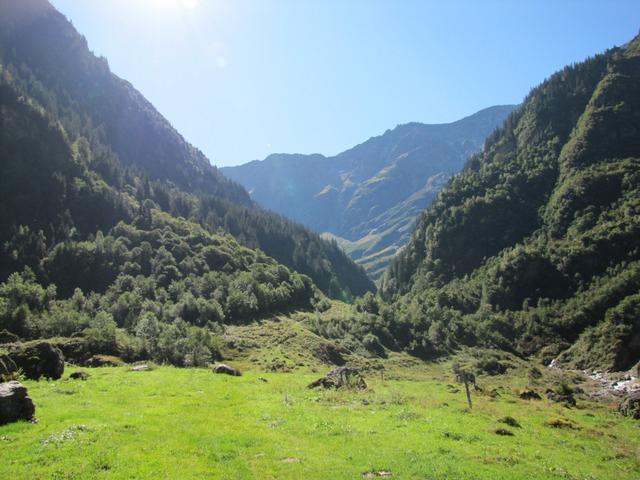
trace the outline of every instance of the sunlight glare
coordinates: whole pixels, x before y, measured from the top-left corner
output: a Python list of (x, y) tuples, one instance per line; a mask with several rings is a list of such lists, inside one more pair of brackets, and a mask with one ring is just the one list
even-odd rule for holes
[(175, 9), (176, 7), (191, 10), (195, 9), (199, 5), (199, 0), (146, 0), (146, 4), (150, 7), (158, 10)]

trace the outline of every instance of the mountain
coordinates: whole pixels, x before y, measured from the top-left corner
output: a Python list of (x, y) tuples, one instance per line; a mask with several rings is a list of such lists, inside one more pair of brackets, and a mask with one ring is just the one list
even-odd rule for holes
[(640, 359), (640, 36), (628, 43), (558, 72), (530, 93), (523, 103), (487, 141), (484, 150), (469, 160), (462, 173), (452, 178), (419, 220), (408, 247), (393, 261), (381, 285), (382, 296), (392, 303), (392, 310), (385, 315), (394, 320), (395, 338), (405, 338), (404, 346), (429, 357), (462, 345), (484, 345), (510, 350), (522, 355), (539, 354), (546, 362), (556, 359), (559, 364), (582, 368), (627, 369)]
[(281, 264), (308, 276), (328, 295), (346, 298), (375, 288), (364, 271), (351, 262), (335, 243), (326, 241), (298, 224), (257, 207), (242, 187), (224, 177), (201, 152), (187, 142), (155, 108), (130, 84), (110, 72), (107, 61), (92, 55), (85, 40), (66, 19), (45, 0), (0, 0), (0, 85), (3, 128), (0, 137), (2, 204), (0, 208), (0, 244), (4, 250), (0, 262), (0, 280), (26, 265), (39, 272), (58, 243), (87, 240), (99, 231), (107, 233), (121, 222), (133, 223), (141, 212), (146, 216), (152, 210), (187, 219), (209, 232), (229, 233), (244, 246), (261, 250)]
[(261, 161), (255, 161), (236, 167), (226, 167), (221, 169), (225, 175), (245, 186), (257, 203), (293, 219), (338, 241), (351, 257), (364, 266), (373, 278), (378, 278), (393, 255), (407, 243), (417, 215), (434, 199), (436, 194), (449, 177), (459, 171), (467, 158), (481, 148), (486, 137), (503, 122), (515, 106), (495, 106), (450, 124), (427, 125), (419, 123), (401, 125), (336, 156), (274, 154)]

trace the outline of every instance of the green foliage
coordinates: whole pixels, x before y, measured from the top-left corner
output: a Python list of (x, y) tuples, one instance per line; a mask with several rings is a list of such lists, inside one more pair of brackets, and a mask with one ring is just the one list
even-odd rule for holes
[(420, 219), (409, 246), (394, 260), (381, 285), (381, 295), (389, 304), (396, 322), (408, 326), (408, 340), (400, 343), (402, 347), (425, 356), (441, 354), (464, 345), (479, 345), (530, 354), (554, 350), (553, 357), (574, 343), (559, 359), (578, 367), (630, 368), (640, 355), (636, 297), (640, 289), (640, 145), (638, 141), (640, 129), (640, 60), (637, 37), (624, 48), (614, 49), (559, 72), (531, 92), (521, 107), (488, 139), (484, 151), (470, 159), (464, 171), (450, 181)]
[[(25, 338), (82, 336), (87, 352), (119, 354), (133, 358), (145, 357), (178, 365), (204, 365), (218, 355), (217, 339), (222, 324), (247, 323), (271, 313), (326, 303), (326, 298), (318, 292), (309, 278), (285, 267), (263, 253), (243, 247), (230, 236), (209, 233), (197, 223), (175, 218), (154, 208), (149, 213), (149, 223), (145, 229), (121, 222), (105, 235), (101, 233), (82, 241), (66, 241), (55, 246), (39, 265), (39, 277), (50, 283), (45, 288), (33, 271), (27, 267), (21, 272), (11, 274), (5, 283), (0, 284), (0, 327)], [(91, 291), (82, 292), (81, 287), (92, 286)], [(118, 336), (117, 329), (122, 329), (126, 334)]]
[[(259, 249), (287, 267), (310, 277), (321, 290), (334, 298), (348, 298), (374, 289), (373, 283), (338, 247), (295, 223), (256, 207), (242, 187), (224, 178), (197, 149), (188, 144), (158, 112), (132, 86), (111, 73), (106, 62), (90, 53), (84, 40), (60, 13), (42, 6), (32, 8), (20, 1), (7, 5), (0, 20), (0, 108), (2, 127), (0, 131), (0, 191), (4, 192), (0, 210), (0, 281), (27, 265), (39, 274), (40, 263), (53, 262), (44, 269), (69, 278), (45, 279), (60, 284), (72, 283), (73, 275), (81, 274), (83, 291), (103, 291), (117, 276), (123, 247), (116, 237), (97, 240), (100, 232), (108, 232), (122, 222), (145, 231), (151, 227), (151, 210), (158, 209), (177, 218), (189, 219), (211, 233), (223, 231), (235, 237), (243, 246)], [(163, 253), (153, 266), (145, 261), (128, 265), (130, 275), (160, 273), (159, 281), (165, 288), (182, 275), (180, 262), (188, 264), (193, 260), (180, 256), (175, 264)], [(211, 269), (236, 268), (227, 251), (202, 252)], [(78, 265), (74, 272), (65, 272), (64, 266), (70, 258)], [(29, 28), (18, 28), (23, 21), (34, 22)]]

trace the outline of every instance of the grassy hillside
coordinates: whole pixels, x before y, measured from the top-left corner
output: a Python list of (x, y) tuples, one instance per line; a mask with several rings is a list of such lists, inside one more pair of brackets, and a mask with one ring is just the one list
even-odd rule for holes
[(555, 357), (572, 366), (625, 370), (640, 359), (640, 268), (640, 36), (625, 45), (559, 71), (530, 93), (520, 108), (488, 139), (485, 151), (471, 158), (463, 172), (452, 179), (421, 217), (408, 247), (394, 261), (382, 285), (383, 296), (394, 304), (390, 317), (412, 331), (411, 349), (426, 356), (446, 352), (462, 344), (496, 346), (528, 355), (539, 354), (548, 362)]
[[(164, 366), (148, 372), (132, 372), (126, 368), (84, 369), (92, 375), (88, 381), (25, 382), (37, 406), (38, 424), (23, 422), (0, 427), (0, 477), (18, 480), (54, 478), (79, 479), (105, 478), (138, 479), (172, 478), (253, 479), (343, 479), (366, 478), (369, 472), (391, 471), (392, 478), (462, 479), (631, 479), (640, 475), (640, 437), (637, 423), (614, 415), (608, 406), (579, 401), (579, 408), (570, 409), (545, 401), (525, 401), (514, 395), (527, 381), (521, 370), (507, 377), (480, 378), (482, 387), (500, 392), (497, 398), (473, 394), (473, 409), (469, 412), (463, 392), (453, 390), (449, 364), (423, 364), (403, 356), (386, 361), (384, 378), (378, 373), (367, 376), (371, 388), (363, 392), (310, 391), (305, 385), (319, 376), (305, 367), (293, 373), (269, 373), (254, 369), (249, 363), (237, 363), (247, 369), (241, 378), (212, 374), (208, 369), (178, 369)], [(515, 418), (521, 427), (512, 427), (500, 422), (506, 415)], [(501, 436), (493, 432), (500, 427), (513, 432), (515, 436)], [(565, 428), (549, 426), (561, 419)]]

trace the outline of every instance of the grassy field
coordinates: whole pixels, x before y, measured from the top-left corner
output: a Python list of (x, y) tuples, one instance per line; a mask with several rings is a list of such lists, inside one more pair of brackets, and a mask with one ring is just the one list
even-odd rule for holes
[[(305, 385), (319, 375), (304, 368), (293, 373), (267, 373), (249, 370), (240, 378), (212, 374), (210, 370), (163, 367), (144, 372), (132, 372), (125, 368), (86, 369), (92, 376), (87, 382), (69, 380), (25, 382), (37, 406), (38, 424), (22, 422), (0, 427), (0, 479), (28, 479), (345, 479), (368, 478), (368, 472), (389, 471), (394, 479), (640, 479), (640, 423), (617, 416), (610, 406), (582, 403), (572, 410), (550, 402), (520, 400), (514, 392), (526, 382), (517, 376), (485, 377), (479, 382), (487, 389), (495, 387), (501, 396), (473, 395), (473, 409), (468, 411), (463, 391), (453, 391), (449, 364), (416, 364), (403, 367), (404, 357), (388, 359), (388, 380), (372, 374), (368, 378), (370, 389), (363, 392), (311, 391)], [(510, 427), (498, 421), (507, 415), (516, 419), (522, 427)], [(563, 419), (572, 427), (555, 428), (547, 424), (552, 419)], [(515, 436), (496, 435), (496, 428), (510, 429)]]

